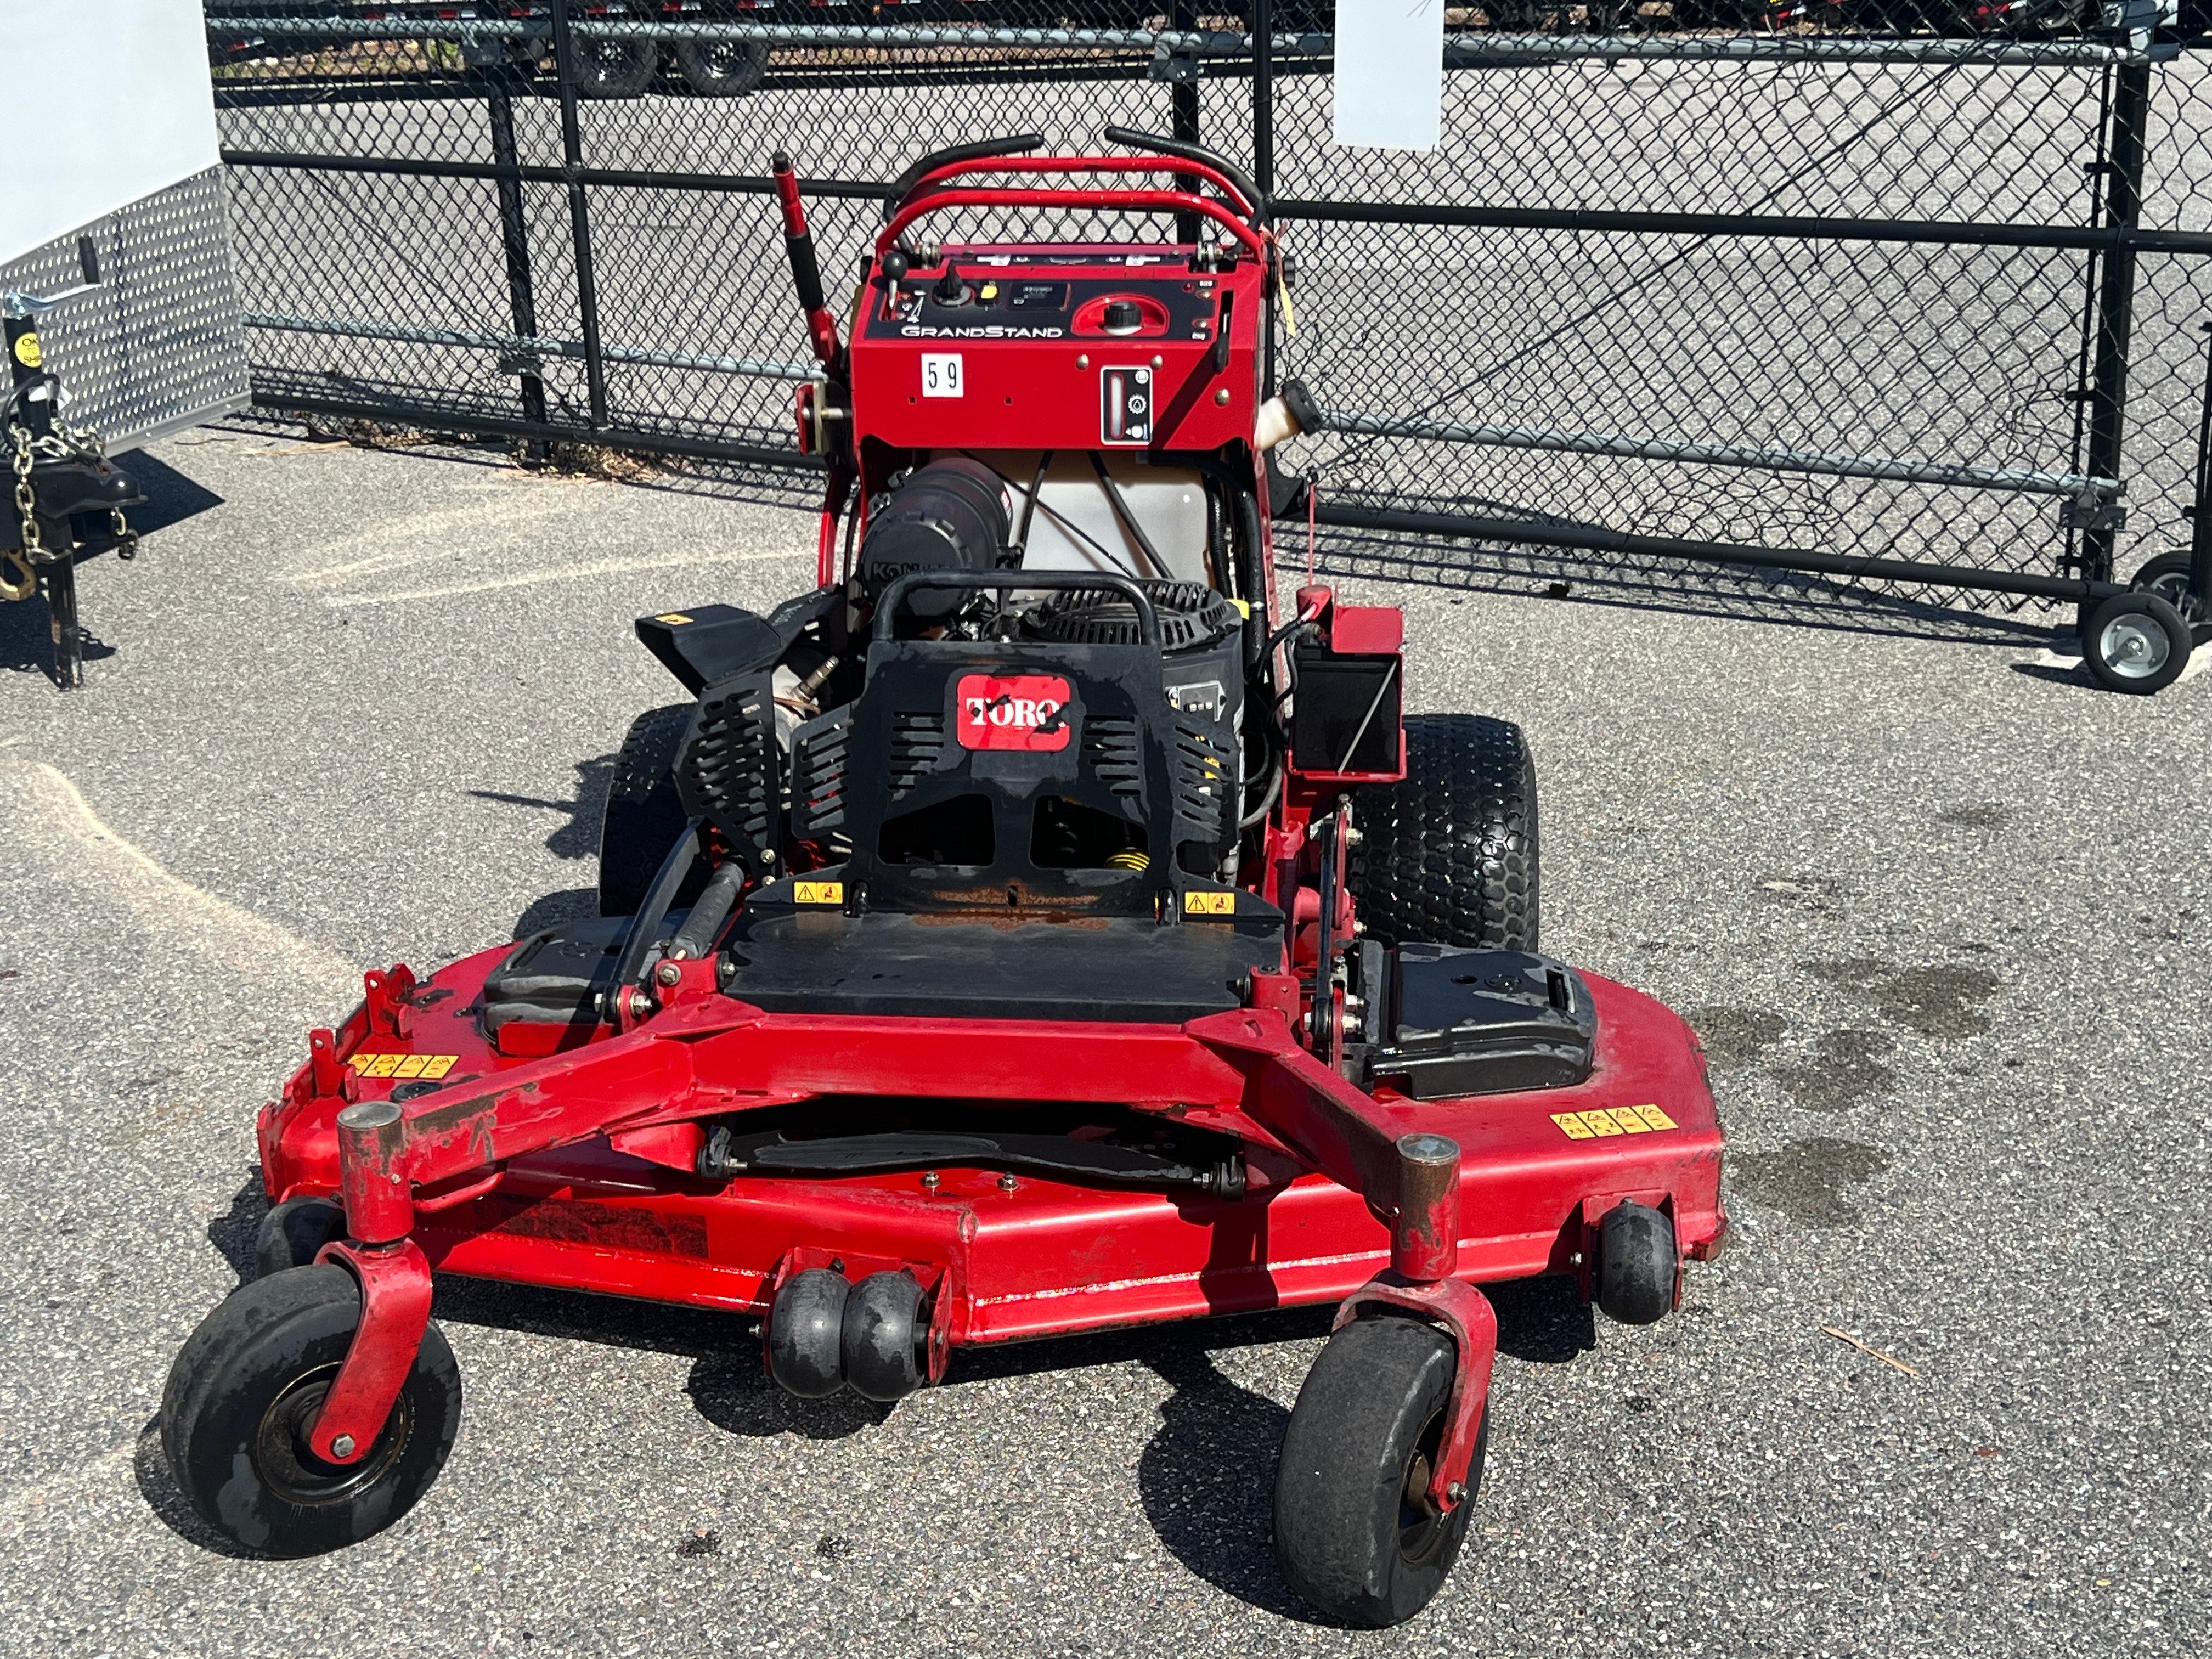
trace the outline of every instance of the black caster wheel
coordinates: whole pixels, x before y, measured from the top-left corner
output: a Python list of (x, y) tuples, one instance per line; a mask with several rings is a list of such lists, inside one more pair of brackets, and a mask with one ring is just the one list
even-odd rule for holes
[(769, 47), (763, 41), (689, 40), (678, 42), (675, 49), (677, 65), (683, 80), (695, 92), (705, 96), (738, 96), (750, 93), (758, 86), (769, 62)]
[(263, 1218), (256, 1235), (254, 1278), (265, 1278), (287, 1269), (310, 1265), (325, 1245), (342, 1240), (347, 1234), (344, 1211), (335, 1200), (325, 1197), (301, 1197), (285, 1200), (271, 1208)]
[(2173, 606), (2154, 592), (2115, 593), (2091, 610), (2082, 631), (2085, 662), (2093, 677), (2106, 689), (2135, 695), (2150, 695), (2172, 684), (2186, 665), (2191, 649), (2191, 631)]
[(258, 1555), (289, 1558), (319, 1554), (359, 1541), (392, 1524), (416, 1504), (435, 1480), (449, 1453), (460, 1420), (460, 1379), (451, 1350), (434, 1323), (428, 1328), (390, 1419), (367, 1455), (351, 1466), (328, 1464), (309, 1450), (308, 1440), (321, 1404), (349, 1349), (361, 1314), (359, 1285), (344, 1268), (327, 1263), (283, 1270), (244, 1286), (213, 1310), (188, 1339), (171, 1368), (159, 1417), (163, 1448), (178, 1485), (200, 1518), (232, 1541)]
[(1425, 1495), (1443, 1431), (1457, 1361), (1455, 1343), (1446, 1333), (1409, 1318), (1382, 1316), (1349, 1323), (1332, 1335), (1302, 1385), (1282, 1444), (1274, 1495), (1274, 1539), (1278, 1565), (1290, 1586), (1324, 1615), (1344, 1624), (1375, 1629), (1396, 1625), (1413, 1616), (1437, 1594), (1460, 1551), (1479, 1492), (1486, 1448), (1486, 1413), (1480, 1428), (1464, 1498), (1446, 1515), (1435, 1513)]
[(841, 1347), (851, 1285), (842, 1273), (828, 1268), (813, 1268), (797, 1273), (779, 1290), (770, 1310), (767, 1342), (769, 1370), (775, 1380), (791, 1393), (807, 1398), (822, 1398), (836, 1393), (845, 1384)]
[(1614, 1321), (1629, 1325), (1648, 1325), (1667, 1315), (1674, 1306), (1680, 1264), (1672, 1222), (1660, 1211), (1635, 1202), (1622, 1202), (1607, 1214), (1601, 1224), (1596, 1297), (1600, 1307)]
[(902, 1271), (872, 1273), (855, 1286), (844, 1308), (842, 1345), (846, 1380), (855, 1392), (874, 1401), (894, 1401), (915, 1390), (927, 1376), (927, 1346), (929, 1332), (929, 1299), (912, 1275)]
[(2212, 625), (2212, 615), (2202, 614), (2191, 593), (2192, 555), (2185, 550), (2156, 556), (2138, 569), (2130, 582), (2135, 591), (2151, 593), (2166, 600), (2179, 614), (2197, 643), (2204, 643), (2204, 631)]

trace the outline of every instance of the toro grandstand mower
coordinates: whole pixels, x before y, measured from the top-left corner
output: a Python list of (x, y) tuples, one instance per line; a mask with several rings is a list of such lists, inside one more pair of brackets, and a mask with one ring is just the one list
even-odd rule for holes
[[(1681, 1264), (1719, 1245), (1721, 1134), (1691, 1032), (1651, 999), (1539, 954), (1535, 784), (1519, 731), (1475, 715), (1402, 718), (1400, 612), (1342, 604), (1317, 585), (1278, 601), (1264, 450), (1295, 427), (1297, 398), (1261, 398), (1260, 342), (1281, 270), (1263, 199), (1234, 166), (1194, 147), (1109, 128), (1123, 155), (1047, 157), (1034, 137), (938, 153), (902, 177), (843, 329), (826, 305), (790, 164), (775, 161), (793, 269), (822, 372), (798, 398), (805, 442), (829, 461), (817, 587), (764, 616), (706, 604), (636, 624), (695, 701), (641, 717), (624, 744), (602, 838), (601, 918), (554, 927), (434, 972), (382, 971), (258, 1121), (269, 1211), (254, 1279), (206, 1317), (174, 1362), (161, 1419), (170, 1463), (199, 1514), (241, 1546), (275, 1555), (326, 1551), (387, 1527), (426, 1491), (455, 1437), (460, 1382), (429, 1311), (433, 1270), (760, 1315), (769, 1375), (795, 1394), (891, 1400), (940, 1378), (958, 1347), (1317, 1303), (1339, 1308), (1280, 1448), (1274, 1532), (1287, 1580), (1326, 1615), (1369, 1625), (1404, 1620), (1435, 1594), (1462, 1543), (1481, 1475), (1497, 1322), (1479, 1282), (1565, 1273), (1618, 1320), (1650, 1322), (1674, 1306)], [(931, 243), (931, 221), (1065, 210), (1171, 219), (1174, 240)]]

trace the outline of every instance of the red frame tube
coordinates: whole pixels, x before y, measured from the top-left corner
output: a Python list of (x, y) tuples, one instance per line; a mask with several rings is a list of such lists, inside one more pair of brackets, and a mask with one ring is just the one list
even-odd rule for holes
[(878, 260), (892, 248), (908, 225), (934, 212), (957, 207), (1012, 208), (1085, 208), (1164, 214), (1190, 214), (1210, 219), (1227, 231), (1257, 260), (1267, 258), (1267, 240), (1216, 200), (1186, 191), (1158, 189), (1071, 191), (1012, 186), (981, 188), (945, 188), (920, 198), (910, 196), (877, 238), (874, 252)]

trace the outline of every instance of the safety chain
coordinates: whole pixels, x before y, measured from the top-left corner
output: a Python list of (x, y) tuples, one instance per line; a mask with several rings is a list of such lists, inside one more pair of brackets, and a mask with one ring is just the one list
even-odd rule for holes
[[(0, 574), (0, 596), (9, 600), (27, 599), (38, 591), (37, 565), (55, 562), (70, 556), (68, 550), (46, 549), (40, 536), (32, 476), (35, 459), (106, 461), (104, 441), (98, 433), (74, 428), (55, 409), (50, 416), (53, 432), (40, 438), (10, 416), (7, 433), (13, 456), (14, 499), (21, 538), (20, 549), (0, 551), (0, 561), (21, 572), (18, 580)], [(137, 539), (120, 508), (109, 508), (110, 526), (118, 558), (128, 561), (136, 557)]]

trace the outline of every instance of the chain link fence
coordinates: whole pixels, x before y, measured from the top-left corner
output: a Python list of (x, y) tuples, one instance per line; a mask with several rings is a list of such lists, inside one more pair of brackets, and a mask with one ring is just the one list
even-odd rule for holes
[(2065, 597), (2185, 540), (2196, 495), (2211, 295), (2212, 91), (2201, 16), (2037, 0), (1777, 7), (1726, 0), (1448, 10), (1443, 144), (1425, 155), (1334, 144), (1329, 5), (1282, 0), (1234, 11), (951, 0), (928, 5), (272, 5), (208, 22), (258, 399), (272, 406), (512, 436), (794, 465), (792, 386), (811, 372), (765, 176), (772, 149), (797, 158), (828, 272), (856, 271), (891, 179), (927, 149), (1021, 130), (1083, 149), (1110, 122), (1199, 138), (1253, 170), (1271, 191), (1297, 271), (1295, 329), (1278, 317), (1273, 372), (1304, 380), (1331, 423), (1280, 453), (1339, 548), (1399, 573), (1537, 556), (1680, 580), (1707, 562), (1813, 571), (1869, 590), (1997, 609)]

